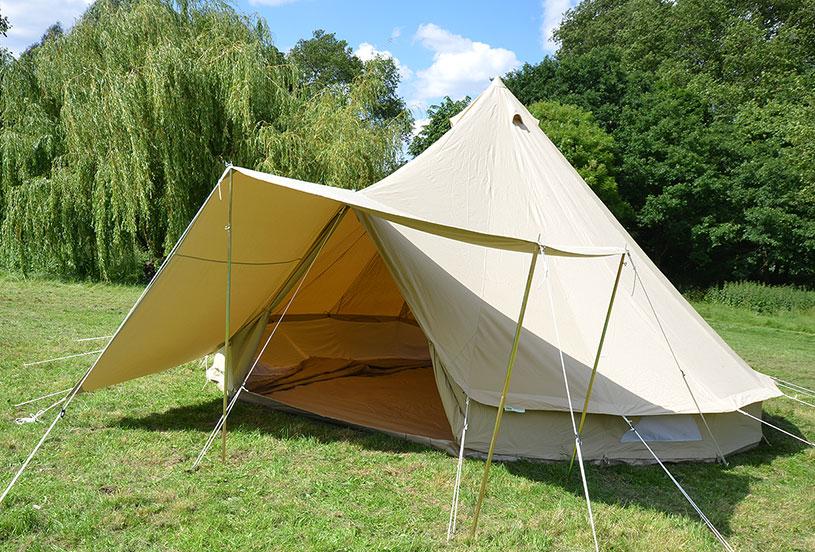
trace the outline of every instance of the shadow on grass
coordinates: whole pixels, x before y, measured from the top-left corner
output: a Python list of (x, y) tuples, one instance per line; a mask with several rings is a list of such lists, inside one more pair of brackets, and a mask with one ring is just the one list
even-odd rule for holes
[[(737, 468), (766, 465), (779, 457), (794, 455), (806, 446), (765, 427), (769, 443), (763, 441), (754, 449), (728, 457), (729, 467), (711, 463), (668, 463), (668, 468), (719, 530), (724, 534), (730, 534), (730, 520), (736, 507), (750, 492), (750, 486), (758, 478), (745, 473)], [(441, 452), (436, 449), (390, 436), (376, 431), (356, 428), (337, 422), (278, 411), (249, 403), (241, 403), (230, 416), (230, 428), (233, 433), (262, 431), (279, 439), (315, 439), (320, 443), (345, 442), (367, 449), (390, 453)], [(697, 515), (658, 465), (638, 466), (622, 465), (587, 465), (586, 469), (591, 497), (594, 502), (623, 507), (634, 506), (697, 520)], [(141, 417), (125, 417), (118, 421), (119, 427), (154, 431), (211, 431), (221, 410), (220, 398), (206, 402), (177, 408)], [(559, 487), (579, 497), (583, 496), (578, 469), (569, 476), (567, 462), (516, 461), (499, 463), (511, 474), (548, 485)], [(764, 413), (765, 420), (803, 438), (797, 427), (785, 418)]]
[[(441, 452), (436, 449), (418, 443), (396, 438), (378, 431), (355, 427), (317, 416), (290, 413), (246, 402), (238, 401), (228, 420), (230, 431), (234, 433), (245, 431), (255, 433), (259, 431), (273, 436), (279, 439), (297, 439), (304, 438), (315, 439), (320, 443), (347, 442), (366, 449), (395, 453), (430, 451)], [(123, 417), (117, 422), (118, 426), (129, 429), (139, 429), (153, 431), (183, 431), (196, 430), (207, 434), (213, 429), (222, 411), (222, 402), (220, 398), (206, 402), (173, 408), (161, 413), (155, 413), (140, 417)]]
[[(673, 464), (669, 468), (720, 531), (727, 533), (735, 507), (747, 496), (756, 477), (743, 467), (764, 465), (781, 456), (793, 455), (802, 449), (800, 444), (768, 428), (766, 433), (772, 444), (760, 443), (756, 449), (730, 457), (730, 467), (713, 464)], [(231, 431), (265, 432), (281, 439), (309, 438), (322, 442), (348, 442), (362, 448), (392, 453), (430, 451), (434, 449), (379, 433), (317, 421), (306, 417), (270, 411), (262, 407), (243, 404), (230, 417)], [(587, 467), (590, 490), (594, 501), (608, 505), (656, 510), (697, 520), (696, 514), (658, 466), (591, 466)], [(445, 291), (445, 302), (435, 308), (458, 308), (464, 305), (478, 305), (470, 310), (455, 311), (463, 318), (470, 315), (489, 321), (493, 339), (506, 344), (507, 355), (518, 321), (507, 316), (466, 287), (396, 230), (385, 229), (387, 241), (421, 268), (423, 277)], [(522, 327), (514, 372), (516, 381), (561, 381), (561, 362), (569, 373), (574, 399), (579, 402), (588, 392), (588, 385), (593, 373), (592, 367), (567, 354), (535, 333)], [(221, 410), (221, 403), (219, 399), (205, 403), (176, 409), (142, 418), (126, 418), (121, 421), (122, 426), (162, 430), (211, 430)], [(577, 471), (567, 476), (567, 464), (519, 461), (503, 463), (502, 469), (516, 476), (560, 488), (582, 498), (582, 492)], [(645, 399), (598, 371), (594, 386), (622, 404), (642, 404)], [(787, 420), (772, 417), (768, 420), (795, 434), (801, 433)], [(490, 375), (495, 380), (483, 384), (499, 390), (503, 382), (503, 372), (496, 371)], [(532, 298), (529, 309), (544, 308), (541, 298)], [(597, 286), (605, 276), (602, 270), (597, 270)], [(506, 357), (496, 353), (499, 365)], [(484, 365), (490, 365), (491, 358), (483, 357)], [(450, 460), (451, 475), (456, 461)]]
[[(727, 535), (731, 533), (730, 520), (737, 506), (750, 492), (751, 484), (760, 478), (744, 472), (743, 467), (755, 467), (771, 463), (776, 458), (793, 455), (808, 447), (765, 426), (765, 438), (755, 448), (728, 456), (728, 467), (717, 463), (665, 463), (668, 469), (721, 533)], [(698, 516), (660, 467), (656, 464), (635, 466), (620, 464), (607, 466), (586, 465), (587, 478), (592, 501), (624, 507), (631, 505), (698, 520)], [(527, 479), (561, 487), (578, 496), (584, 495), (577, 467), (569, 476), (567, 463), (545, 464), (527, 461), (505, 463), (508, 472)], [(786, 418), (765, 414), (765, 420), (799, 437), (804, 437), (796, 426)]]

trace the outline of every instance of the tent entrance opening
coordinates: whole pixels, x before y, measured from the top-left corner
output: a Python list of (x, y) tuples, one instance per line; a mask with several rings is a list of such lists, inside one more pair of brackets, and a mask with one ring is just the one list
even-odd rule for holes
[[(438, 391), (427, 340), (403, 298), (370, 237), (354, 215), (350, 214), (344, 218), (318, 257), (247, 384), (247, 390), (283, 405), (330, 419), (393, 433), (442, 440), (452, 440), (452, 434)], [(279, 319), (289, 298), (285, 298), (271, 317), (260, 341), (261, 346)]]

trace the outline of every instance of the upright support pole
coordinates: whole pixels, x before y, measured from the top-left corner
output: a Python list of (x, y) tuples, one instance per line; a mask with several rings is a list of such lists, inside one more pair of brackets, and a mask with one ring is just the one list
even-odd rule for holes
[(254, 361), (246, 372), (227, 406), (226, 410), (218, 420), (190, 469), (196, 469), (217, 438), (230, 413), (240, 397), (241, 391), (247, 391), (246, 385), (289, 310), (291, 306), (304, 284), (320, 253), (349, 209), (345, 204), (330, 221), (318, 237), (313, 246), (306, 254), (282, 287), (279, 295), (277, 295), (267, 304), (268, 308), (276, 308), (279, 300), (290, 294), (289, 299), (263, 345), (257, 353)]
[[(577, 437), (580, 438), (585, 422), (589, 403), (598, 368), (600, 358), (610, 319), (611, 314), (620, 280), (626, 254), (624, 252), (620, 257), (620, 259), (603, 326), (586, 394), (580, 420), (577, 431)], [(572, 469), (577, 451), (577, 445), (575, 445), (570, 462), (568, 473), (570, 474)]]
[(227, 432), (226, 419), (228, 404), (229, 384), (229, 376), (231, 368), (231, 345), (230, 341), (231, 335), (231, 288), (232, 266), (232, 221), (233, 199), (233, 174), (234, 170), (230, 167), (228, 183), (228, 197), (226, 233), (226, 254), (227, 258), (226, 269), (225, 326), (224, 355), (225, 356), (223, 380), (223, 413), (224, 421), (221, 429), (222, 443), (222, 449), (221, 453), (222, 461), (226, 461)]
[(540, 251), (537, 249), (533, 252), (527, 279), (511, 351), (508, 362), (504, 384), (497, 411), (496, 418), (481, 483), (472, 526), (470, 532), (470, 538), (475, 537), (480, 512), (488, 481), (489, 472), (506, 400), (510, 386), (512, 370), (516, 359), (526, 309), (538, 256)]

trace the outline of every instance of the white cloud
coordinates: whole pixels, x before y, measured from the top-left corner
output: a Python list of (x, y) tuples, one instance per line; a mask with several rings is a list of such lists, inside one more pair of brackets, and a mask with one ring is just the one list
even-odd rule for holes
[(379, 50), (373, 45), (367, 42), (362, 42), (354, 51), (354, 55), (363, 61), (368, 61), (377, 57), (380, 57), (393, 60), (402, 80), (403, 81), (411, 78), (413, 73), (411, 69), (401, 63), (390, 51), (384, 50)]
[(398, 39), (401, 35), (401, 27), (394, 27), (388, 40), (389, 43), (394, 41)]
[(426, 48), (433, 51), (433, 63), (427, 68), (417, 72), (416, 94), (414, 100), (419, 100), (449, 96), (458, 99), (468, 94), (472, 95), (480, 92), (488, 84), (491, 77), (498, 76), (519, 66), (520, 62), (514, 52), (503, 48), (497, 48), (453, 33), (434, 24), (430, 23), (420, 25), (414, 37)]
[(0, 13), (9, 18), (11, 28), (8, 32), (8, 37), (2, 40), (2, 45), (11, 50), (14, 55), (18, 55), (31, 45), (38, 41), (49, 27), (59, 21), (66, 31), (74, 24), (76, 20), (87, 8), (92, 0), (0, 0)]
[(542, 47), (545, 51), (552, 52), (556, 51), (557, 45), (553, 39), (553, 33), (562, 20), (565, 12), (576, 5), (577, 0), (542, 0), (542, 17), (540, 30)]
[(407, 107), (413, 111), (417, 111), (424, 112), (428, 107), (427, 101), (416, 99), (414, 98), (407, 101)]

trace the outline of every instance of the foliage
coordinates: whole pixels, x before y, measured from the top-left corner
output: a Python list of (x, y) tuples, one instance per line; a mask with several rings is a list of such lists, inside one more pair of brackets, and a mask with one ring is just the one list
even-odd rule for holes
[(591, 113), (577, 106), (550, 101), (539, 101), (529, 106), (529, 110), (539, 121), (539, 126), (598, 196), (614, 213), (618, 219), (625, 221), (631, 217), (630, 207), (620, 198), (613, 172), (616, 166), (614, 138), (596, 123)]
[(761, 313), (802, 312), (815, 310), (815, 292), (791, 286), (769, 286), (765, 284), (753, 282), (727, 282), (720, 286), (709, 289), (703, 298), (706, 302), (731, 306), (750, 310)]
[(363, 62), (353, 54), (353, 50), (345, 40), (337, 39), (335, 33), (328, 33), (321, 29), (313, 31), (312, 39), (300, 39), (288, 54), (288, 60), (300, 69), (303, 82), (319, 91), (327, 87), (342, 86), (348, 86), (363, 72)]
[(8, 37), (7, 33), (11, 26), (8, 17), (0, 13), (0, 34), (5, 37)]
[[(4, 550), (95, 550), (345, 550), (556, 551), (593, 549), (579, 477), (567, 477), (568, 463), (511, 462), (494, 464), (475, 542), (467, 540), (484, 460), (464, 460), (458, 533), (449, 545), (444, 544), (456, 462), (447, 453), (383, 434), (329, 424), (239, 401), (229, 420), (228, 460), (222, 463), (214, 449), (197, 472), (187, 471), (221, 412), (221, 395), (213, 385), (202, 389), (204, 375), (198, 361), (179, 368), (92, 393), (80, 394), (4, 503), (0, 515), (0, 539)], [(51, 404), (51, 399), (15, 411), (9, 406), (72, 385), (87, 368), (87, 357), (67, 360), (63, 364), (22, 367), (23, 363), (93, 348), (73, 339), (111, 334), (142, 290), (136, 287), (13, 279), (0, 276), (0, 368), (5, 377), (0, 396), (8, 421), (0, 426), (0, 464), (5, 484), (40, 437), (44, 424), (12, 424), (10, 418), (28, 415)], [(730, 465), (680, 463), (668, 467), (738, 551), (812, 550), (815, 542), (811, 528), (815, 504), (815, 452), (776, 431), (764, 429), (769, 443), (728, 457)], [(719, 552), (721, 547), (658, 466), (591, 465), (585, 466), (599, 535), (604, 551)], [(728, 306), (704, 303), (696, 305), (733, 348), (758, 370), (815, 389), (815, 316), (811, 313), (761, 314)], [(801, 436), (815, 436), (815, 410), (781, 397), (764, 403), (767, 419)]]
[(361, 187), (378, 180), (398, 166), (402, 144), (411, 124), (408, 116), (383, 117), (381, 101), (394, 87), (393, 76), (377, 64), (366, 64), (341, 87), (328, 86), (318, 91), (298, 78), (302, 70), (288, 63), (274, 46), (264, 21), (244, 17), (219, 3), (182, 3), (179, 12), (169, 0), (98, 0), (66, 35), (56, 28), (3, 70), (0, 97), (0, 261), (8, 268), (84, 278), (134, 280), (158, 265), (183, 231), (227, 162), (337, 186)]
[[(398, 69), (391, 58), (379, 56), (365, 62), (356, 57), (347, 42), (336, 38), (335, 34), (319, 29), (313, 32), (312, 38), (299, 40), (287, 56), (288, 61), (299, 68), (301, 83), (318, 94), (326, 88), (331, 89), (347, 90), (349, 86), (367, 72), (376, 75), (380, 84), (372, 110), (374, 117), (383, 120), (396, 118), (407, 123), (406, 129), (412, 124), (412, 120), (403, 100), (397, 93), (400, 78)], [(409, 138), (406, 130), (402, 139)]]
[(471, 98), (467, 96), (459, 100), (453, 100), (448, 96), (443, 99), (440, 104), (430, 106), (427, 110), (428, 123), (415, 135), (408, 148), (408, 153), (414, 157), (420, 154), (447, 132), (451, 128), (450, 119), (463, 110), (470, 103)]
[[(3, 46), (0, 46), (0, 73), (1, 75), (5, 67), (10, 63), (12, 59), (10, 51)], [(7, 16), (0, 13), (0, 35), (7, 37), (8, 31), (12, 26)]]
[(793, 0), (779, 4), (751, 0), (725, 1), (586, 0), (570, 10), (556, 34), (561, 43), (556, 58), (547, 58), (537, 65), (527, 65), (508, 75), (504, 82), (527, 104), (544, 99), (573, 104), (591, 112), (601, 127), (613, 136), (619, 165), (613, 167), (620, 194), (635, 210), (634, 234), (663, 270), (681, 284), (703, 286), (727, 280), (750, 279), (773, 283), (815, 284), (815, 77), (815, 8), (811, 0)]

